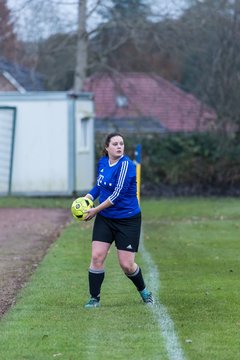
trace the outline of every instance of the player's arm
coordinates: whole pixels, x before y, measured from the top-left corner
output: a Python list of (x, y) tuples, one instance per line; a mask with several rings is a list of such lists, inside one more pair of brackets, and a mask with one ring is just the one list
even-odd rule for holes
[(97, 213), (113, 205), (111, 201), (108, 199), (106, 199), (106, 200), (97, 206), (88, 210), (87, 213), (88, 213), (86, 217), (85, 216), (85, 221), (89, 221), (90, 220), (95, 216), (96, 216)]
[(91, 199), (93, 201), (98, 198), (99, 194), (100, 194), (100, 190), (99, 186), (95, 185), (84, 197)]
[[(100, 191), (99, 181), (97, 180), (96, 184), (94, 186), (84, 197), (88, 198), (93, 201), (97, 199), (99, 197)], [(102, 161), (100, 158), (98, 165), (98, 178), (99, 176), (101, 165), (101, 161)]]

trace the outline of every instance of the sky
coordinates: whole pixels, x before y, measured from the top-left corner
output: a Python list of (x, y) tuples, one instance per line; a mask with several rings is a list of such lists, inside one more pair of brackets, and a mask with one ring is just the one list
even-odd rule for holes
[[(77, 0), (6, 0), (14, 18), (14, 22), (16, 25), (16, 31), (20, 38), (33, 41), (40, 38), (44, 38), (48, 36), (52, 33), (73, 31), (76, 29), (77, 19)], [(186, 8), (186, 0), (149, 0), (152, 10), (155, 15), (151, 20), (156, 21), (167, 15), (173, 17), (179, 16), (183, 8)], [(102, 21), (95, 11), (87, 23), (90, 30), (96, 23)], [(97, 0), (88, 0), (88, 4), (89, 10), (93, 8)], [(105, 3), (109, 3), (109, 0), (104, 0)]]

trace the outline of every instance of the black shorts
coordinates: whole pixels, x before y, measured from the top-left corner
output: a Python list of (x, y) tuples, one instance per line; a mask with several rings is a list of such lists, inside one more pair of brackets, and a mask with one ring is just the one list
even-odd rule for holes
[(104, 217), (97, 213), (94, 224), (92, 237), (92, 241), (99, 241), (112, 244), (115, 240), (115, 245), (118, 250), (123, 250), (131, 252), (137, 252), (138, 250), (140, 237), (141, 227), (141, 212), (133, 217), (120, 219), (112, 219)]

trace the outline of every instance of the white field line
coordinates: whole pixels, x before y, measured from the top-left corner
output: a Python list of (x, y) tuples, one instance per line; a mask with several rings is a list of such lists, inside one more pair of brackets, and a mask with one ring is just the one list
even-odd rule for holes
[(174, 324), (172, 320), (168, 314), (166, 307), (160, 303), (159, 297), (160, 283), (160, 279), (159, 272), (150, 254), (146, 249), (144, 245), (144, 235), (142, 230), (141, 236), (140, 249), (141, 255), (147, 270), (145, 275), (146, 281), (147, 286), (153, 294), (155, 299), (155, 306), (149, 306), (149, 309), (151, 309), (156, 320), (161, 330), (165, 342), (169, 360), (184, 360), (184, 354), (179, 343), (177, 336), (174, 329)]

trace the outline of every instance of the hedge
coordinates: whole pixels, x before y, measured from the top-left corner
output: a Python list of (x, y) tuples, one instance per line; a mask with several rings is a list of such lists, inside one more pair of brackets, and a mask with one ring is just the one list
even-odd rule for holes
[[(126, 151), (129, 156), (134, 159), (135, 144), (140, 143), (142, 146), (142, 169), (141, 190), (143, 194), (171, 195), (208, 194), (217, 194), (236, 195), (240, 194), (240, 143), (235, 139), (214, 133), (174, 134), (174, 133), (163, 134), (133, 135), (128, 134), (124, 136)], [(97, 134), (96, 139), (96, 158), (99, 158), (99, 152), (105, 137)]]

